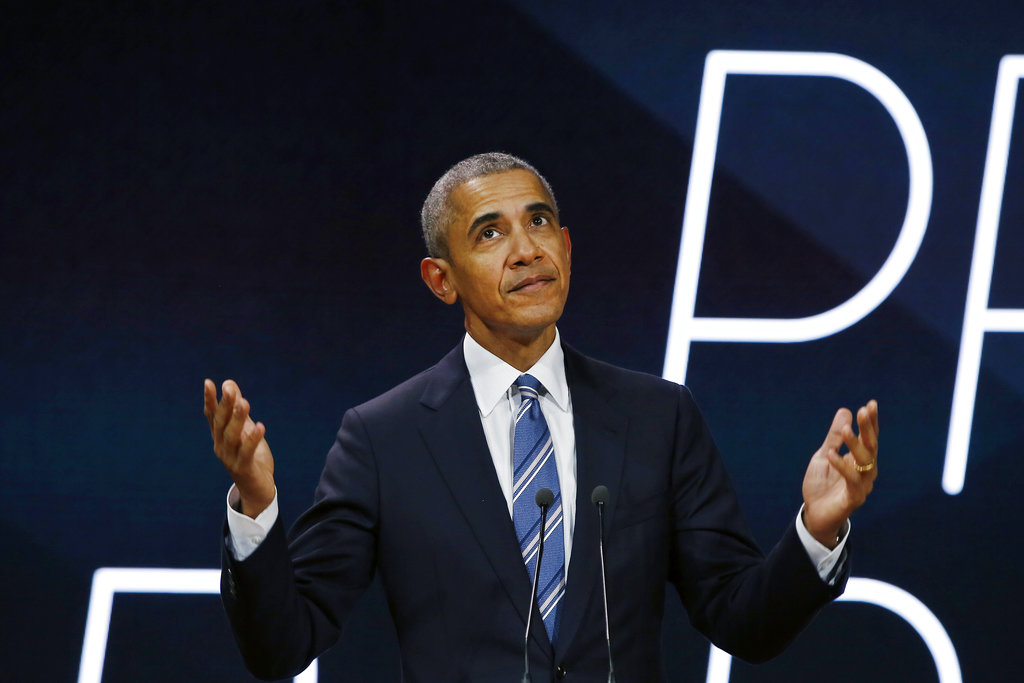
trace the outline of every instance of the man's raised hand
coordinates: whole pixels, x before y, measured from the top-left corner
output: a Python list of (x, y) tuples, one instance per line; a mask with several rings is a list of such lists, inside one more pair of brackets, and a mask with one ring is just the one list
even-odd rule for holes
[(264, 437), (266, 429), (262, 423), (254, 422), (249, 415), (250, 406), (233, 380), (226, 380), (222, 386), (222, 398), (218, 403), (216, 387), (211, 379), (205, 379), (204, 384), (204, 413), (209, 423), (215, 453), (229, 473), (241, 497), (242, 513), (253, 518), (269, 506), (276, 493), (273, 475), (274, 467), (272, 453)]
[[(878, 404), (872, 400), (857, 411), (858, 435), (853, 432), (851, 412), (844, 407), (838, 411), (822, 445), (812, 457), (803, 482), (804, 511), (803, 520), (807, 529), (816, 540), (828, 547), (835, 547), (838, 534), (853, 511), (862, 505), (871, 490), (878, 475)], [(838, 450), (845, 444), (849, 450), (841, 456)]]

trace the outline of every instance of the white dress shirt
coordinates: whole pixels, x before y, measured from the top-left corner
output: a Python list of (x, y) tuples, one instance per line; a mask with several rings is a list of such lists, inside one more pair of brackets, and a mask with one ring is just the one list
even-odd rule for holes
[(551, 434), (562, 501), (564, 556), (566, 571), (569, 565), (574, 525), (576, 496), (576, 473), (575, 440), (571, 399), (565, 375), (564, 358), (557, 328), (554, 342), (540, 359), (524, 373), (487, 351), (468, 334), (464, 338), (463, 349), (486, 440), (499, 482), (506, 499), (510, 516), (513, 510), (513, 467), (512, 444), (515, 430), (513, 418), (521, 403), (520, 393), (511, 386), (522, 374), (531, 374), (545, 387), (539, 399), (541, 409)]
[[(520, 403), (519, 393), (511, 387), (522, 373), (485, 349), (466, 333), (463, 349), (486, 440), (499, 482), (506, 499), (510, 518), (513, 510), (512, 488), (512, 440), (514, 433), (513, 417)], [(576, 494), (576, 454), (571, 398), (565, 375), (564, 358), (557, 328), (554, 343), (528, 372), (540, 381), (546, 391), (540, 395), (540, 405), (552, 436), (563, 507), (563, 539), (565, 546), (565, 569), (569, 565), (574, 526)], [(279, 514), (277, 496), (257, 518), (253, 519), (235, 510), (240, 496), (233, 485), (228, 493), (227, 521), (231, 538), (231, 549), (236, 560), (242, 561), (254, 552), (274, 524)], [(796, 520), (796, 529), (800, 540), (822, 579), (833, 583), (830, 574), (841, 557), (851, 526), (846, 521), (836, 548), (831, 550), (814, 539), (802, 522), (802, 506)]]

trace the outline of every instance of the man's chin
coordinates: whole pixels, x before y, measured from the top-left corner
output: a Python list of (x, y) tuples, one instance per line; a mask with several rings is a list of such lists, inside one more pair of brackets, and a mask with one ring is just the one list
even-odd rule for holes
[(562, 307), (554, 307), (550, 310), (536, 311), (536, 315), (525, 316), (515, 321), (514, 328), (523, 333), (533, 335), (540, 335), (552, 330), (561, 316), (562, 311)]
[(560, 316), (560, 310), (558, 315), (551, 313), (544, 315), (518, 317), (503, 324), (494, 326), (491, 329), (497, 334), (521, 341), (532, 340), (553, 332), (555, 326)]

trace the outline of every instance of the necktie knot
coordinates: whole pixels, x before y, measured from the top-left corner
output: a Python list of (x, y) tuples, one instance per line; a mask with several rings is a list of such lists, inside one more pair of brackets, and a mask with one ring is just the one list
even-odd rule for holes
[(520, 393), (524, 400), (531, 399), (537, 399), (543, 386), (539, 380), (529, 374), (522, 374), (516, 381), (514, 385)]

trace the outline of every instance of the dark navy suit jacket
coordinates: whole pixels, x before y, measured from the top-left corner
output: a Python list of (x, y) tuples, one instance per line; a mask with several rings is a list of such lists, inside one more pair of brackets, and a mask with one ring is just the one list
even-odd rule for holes
[[(351, 606), (378, 571), (399, 636), (404, 681), (515, 681), (522, 671), (524, 634), (531, 587), (506, 502), (495, 473), (460, 345), (432, 368), (346, 414), (316, 490), (314, 505), (301, 516), (287, 538), (279, 522), (253, 555), (239, 563), (224, 548), (222, 594), (243, 657), (254, 674), (268, 679), (294, 675), (337, 639)], [(737, 498), (705, 423), (687, 389), (673, 383), (592, 360), (566, 347), (565, 363), (574, 414), (578, 492), (571, 562), (554, 646), (535, 613), (529, 652), (534, 681), (550, 681), (567, 673), (571, 680), (607, 680), (607, 669), (598, 554), (598, 519), (589, 498), (595, 485), (604, 484), (611, 493), (606, 520), (608, 595), (616, 673), (620, 682), (662, 680), (661, 631), (665, 588), (674, 585), (694, 626), (721, 648), (754, 662), (780, 653), (822, 605), (841, 593), (849, 571), (845, 557), (839, 578), (832, 587), (821, 580), (791, 526), (767, 558), (758, 550), (742, 518)]]

